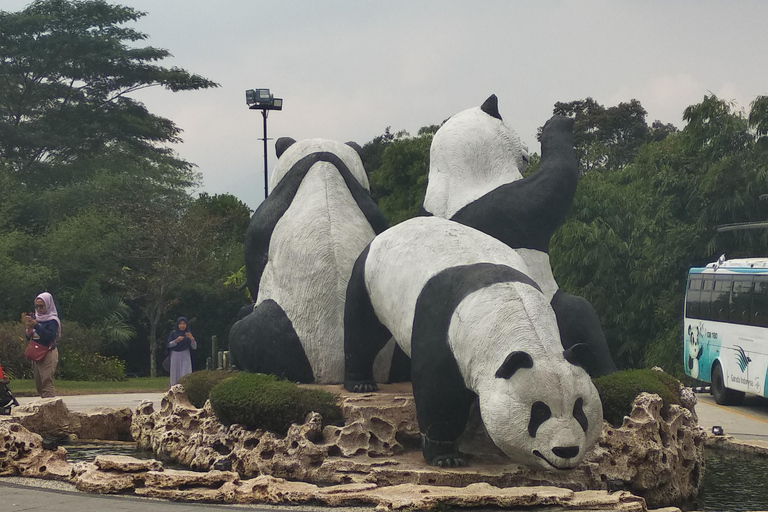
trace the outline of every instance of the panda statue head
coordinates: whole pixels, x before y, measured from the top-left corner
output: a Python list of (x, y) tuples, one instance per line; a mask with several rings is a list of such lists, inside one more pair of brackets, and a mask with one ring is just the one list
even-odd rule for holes
[(449, 218), (463, 207), (501, 185), (521, 179), (528, 162), (528, 153), (517, 134), (505, 124), (499, 113), (497, 97), (492, 94), (482, 105), (458, 113), (445, 122), (435, 134), (430, 149), (430, 165), (427, 188), (424, 201), (424, 210), (438, 217)]
[(311, 154), (324, 152), (333, 154), (340, 158), (364, 189), (370, 191), (369, 182), (359, 153), (361, 149), (357, 143), (351, 142), (344, 143), (327, 139), (308, 139), (297, 142), (291, 137), (281, 137), (276, 142), (276, 150), (278, 161), (269, 178), (269, 191), (271, 192), (283, 178), (294, 166), (298, 161)]
[(498, 368), (493, 378), (478, 393), (481, 416), (490, 437), (505, 454), (515, 461), (550, 471), (570, 470), (576, 467), (597, 441), (602, 430), (603, 420), (602, 404), (598, 393), (586, 371), (580, 365), (580, 360), (589, 357), (590, 352), (583, 344), (562, 353), (563, 357), (519, 351), (511, 352)]

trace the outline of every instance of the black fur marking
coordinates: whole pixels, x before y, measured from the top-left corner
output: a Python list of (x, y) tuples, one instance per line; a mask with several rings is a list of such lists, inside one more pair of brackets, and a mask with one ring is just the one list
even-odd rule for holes
[(347, 141), (345, 144), (355, 150), (360, 157), (362, 158), (362, 148), (357, 142), (351, 141)]
[(279, 159), (287, 149), (291, 146), (296, 143), (295, 139), (288, 137), (281, 137), (276, 140), (275, 147), (277, 158)]
[(489, 234), (513, 248), (528, 248), (547, 252), (551, 236), (564, 221), (574, 197), (578, 179), (578, 171), (572, 140), (573, 119), (557, 116), (547, 121), (542, 133), (542, 155), (539, 170), (532, 175), (520, 180), (500, 186), (460, 209), (451, 219)]
[(370, 248), (368, 245), (357, 259), (353, 268), (346, 292), (344, 322), (345, 377), (344, 386), (348, 391), (357, 392), (369, 392), (377, 389), (373, 374), (373, 364), (378, 353), (386, 344), (391, 337), (391, 333), (379, 320), (371, 303), (365, 283), (365, 265)]
[(311, 366), (291, 322), (279, 304), (270, 299), (264, 301), (254, 308), (253, 312), (234, 324), (230, 331), (229, 344), (235, 366), (241, 370), (257, 373), (269, 373), (296, 382), (311, 383), (315, 381)]
[(565, 350), (580, 344), (585, 344), (590, 348), (592, 355), (583, 367), (594, 378), (618, 371), (612, 358), (598, 317), (592, 306), (586, 299), (567, 294), (558, 289), (552, 300), (551, 304), (556, 315), (562, 344)]
[(576, 343), (563, 351), (563, 356), (571, 364), (584, 368), (590, 367), (593, 361), (594, 361), (595, 355), (588, 345), (584, 343)]
[(530, 437), (535, 438), (538, 428), (545, 422), (551, 418), (551, 410), (544, 402), (536, 401), (531, 408), (531, 414), (528, 426), (528, 432)]
[(533, 367), (533, 361), (530, 355), (525, 352), (517, 351), (508, 355), (505, 360), (497, 371), (494, 377), (508, 379), (520, 369)]
[(305, 176), (315, 163), (323, 161), (333, 164), (339, 171), (357, 204), (376, 234), (380, 233), (388, 227), (387, 221), (367, 192), (352, 174), (344, 163), (337, 155), (327, 152), (318, 152), (306, 156), (296, 163), (255, 211), (248, 228), (244, 247), (247, 283), (252, 298), (256, 301), (261, 278), (268, 259), (270, 240), (276, 224), (289, 208)]
[(551, 450), (555, 455), (561, 458), (568, 459), (572, 458), (577, 456), (579, 452), (579, 446), (568, 446), (566, 447), (555, 447)]
[(491, 285), (504, 282), (520, 282), (538, 289), (536, 283), (523, 273), (508, 266), (485, 263), (448, 268), (437, 274), (426, 283), (417, 300), (412, 334), (411, 355), (413, 389), (420, 431), (431, 443), (424, 443), (423, 454), (427, 461), (440, 457), (450, 457), (457, 453), (455, 442), (465, 429), (471, 405), (476, 399), (475, 393), (465, 387), (463, 378), (448, 343), (448, 331), (452, 315), (459, 303), (471, 293)]
[(502, 120), (501, 116), (498, 109), (498, 99), (496, 95), (492, 94), (480, 107), (482, 111), (491, 116), (497, 119)]
[(576, 401), (574, 405), (573, 411), (573, 415), (582, 428), (585, 433), (587, 432), (589, 424), (588, 418), (586, 416), (583, 409), (583, 398), (579, 397)]
[(410, 359), (398, 344), (395, 345), (389, 376), (389, 383), (402, 382), (411, 382), (411, 364)]

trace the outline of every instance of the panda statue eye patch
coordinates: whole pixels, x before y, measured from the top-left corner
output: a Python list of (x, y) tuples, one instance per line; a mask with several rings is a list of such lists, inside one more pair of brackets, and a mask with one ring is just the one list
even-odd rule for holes
[(583, 409), (583, 398), (579, 397), (576, 401), (574, 405), (573, 411), (573, 415), (582, 428), (585, 433), (587, 432), (589, 423)]
[(538, 428), (551, 417), (551, 409), (544, 403), (539, 401), (534, 403), (531, 409), (531, 415), (528, 427), (529, 436), (535, 439)]

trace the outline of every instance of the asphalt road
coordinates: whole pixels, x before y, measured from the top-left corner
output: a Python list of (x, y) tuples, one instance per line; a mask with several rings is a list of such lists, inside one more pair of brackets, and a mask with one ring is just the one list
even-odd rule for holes
[(710, 432), (713, 426), (721, 426), (725, 434), (734, 436), (734, 438), (768, 447), (768, 399), (755, 396), (747, 396), (742, 406), (723, 406), (716, 404), (714, 399), (711, 395), (703, 393), (696, 393), (698, 402), (695, 408), (699, 418), (699, 424)]

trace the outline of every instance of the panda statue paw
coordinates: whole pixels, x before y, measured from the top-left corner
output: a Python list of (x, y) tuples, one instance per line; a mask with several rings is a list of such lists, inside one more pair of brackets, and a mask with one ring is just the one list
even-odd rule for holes
[(439, 456), (429, 461), (429, 465), (433, 466), (444, 467), (462, 467), (467, 465), (466, 460), (459, 453), (454, 454)]
[(375, 381), (360, 381), (344, 380), (344, 388), (348, 391), (356, 393), (367, 393), (374, 392), (378, 391), (378, 387)]
[(461, 467), (467, 465), (466, 458), (457, 450), (456, 443), (452, 441), (439, 441), (433, 440), (422, 434), (422, 440), (423, 444), (422, 449), (423, 456), (429, 465), (441, 467)]

